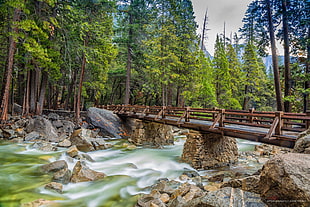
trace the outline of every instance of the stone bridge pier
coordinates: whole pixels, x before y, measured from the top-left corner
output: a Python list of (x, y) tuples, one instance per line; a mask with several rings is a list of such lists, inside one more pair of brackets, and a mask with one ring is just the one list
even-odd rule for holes
[[(237, 161), (238, 155), (238, 151), (236, 141), (234, 138), (226, 137), (220, 134), (210, 133), (203, 133), (192, 131), (189, 134), (188, 132), (186, 141), (184, 145), (183, 152), (181, 157), (183, 161), (189, 164), (196, 169), (207, 169), (217, 167), (226, 166)], [(172, 126), (154, 122), (143, 121), (135, 119), (127, 119), (127, 123), (129, 120), (131, 127), (131, 131), (130, 141), (137, 145), (143, 145), (159, 147), (166, 145), (171, 145), (174, 141), (173, 130)]]
[(190, 164), (193, 168), (198, 169), (208, 169), (218, 167), (227, 166), (234, 163), (238, 160), (238, 150), (236, 142), (234, 138), (224, 136), (220, 134), (210, 133), (203, 133), (196, 132), (187, 134), (187, 139), (184, 145), (182, 156), (182, 160)]

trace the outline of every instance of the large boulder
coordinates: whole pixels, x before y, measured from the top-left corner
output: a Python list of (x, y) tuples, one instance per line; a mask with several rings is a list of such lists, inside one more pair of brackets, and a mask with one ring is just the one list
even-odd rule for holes
[(68, 165), (66, 161), (64, 160), (59, 160), (54, 162), (41, 166), (41, 170), (46, 173), (52, 172), (56, 172), (60, 170), (67, 169), (68, 169)]
[(80, 182), (94, 181), (96, 180), (105, 178), (106, 176), (104, 173), (98, 172), (90, 169), (84, 165), (79, 161), (78, 161), (74, 167), (71, 179), (71, 182), (75, 183)]
[(90, 107), (87, 112), (87, 121), (92, 125), (100, 129), (103, 136), (107, 136), (115, 138), (123, 138), (126, 134), (127, 136), (127, 131), (124, 122), (115, 114), (111, 111), (103, 109), (99, 109), (94, 107)]
[(310, 134), (306, 134), (306, 135), (298, 139), (295, 144), (293, 152), (297, 153), (301, 153), (310, 154)]
[(101, 138), (97, 138), (91, 137), (92, 135), (91, 130), (90, 130), (82, 128), (75, 130), (70, 137), (70, 140), (71, 144), (76, 146), (78, 150), (85, 152), (93, 151), (98, 150), (106, 149), (110, 147), (111, 147), (111, 145), (107, 143)]
[(263, 203), (258, 194), (253, 193), (241, 190), (242, 189), (238, 189), (227, 187), (218, 190), (207, 193), (205, 196), (193, 199), (186, 203), (179, 206), (186, 207), (225, 207), (229, 206), (233, 207), (246, 206), (252, 206), (263, 207), (267, 206), (267, 205)]
[(235, 163), (238, 159), (238, 150), (236, 142), (234, 138), (227, 137), (220, 134), (210, 133), (201, 134), (198, 132), (188, 134), (186, 142), (184, 145), (182, 156), (182, 160), (188, 163), (196, 169), (207, 169), (217, 167), (226, 166), (230, 164)]
[(306, 154), (289, 153), (285, 154), (278, 155), (268, 161), (264, 166), (261, 173), (260, 177), (260, 181), (261, 195), (262, 197), (268, 205), (273, 206), (309, 206), (310, 200), (310, 156)]
[[(34, 131), (39, 133), (40, 135), (40, 139), (42, 139), (51, 142), (57, 142), (59, 141), (59, 137), (57, 131), (53, 126), (51, 122), (43, 117), (39, 116), (35, 116), (34, 118), (30, 119), (28, 124), (26, 127), (26, 132), (29, 133), (34, 132)], [(29, 137), (28, 139), (30, 139)]]

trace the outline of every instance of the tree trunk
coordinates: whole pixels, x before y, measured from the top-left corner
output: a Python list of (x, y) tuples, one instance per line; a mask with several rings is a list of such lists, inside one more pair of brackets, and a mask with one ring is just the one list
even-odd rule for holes
[[(310, 72), (310, 43), (308, 40), (307, 42), (307, 52), (306, 69), (306, 76), (309, 76)], [(310, 110), (310, 97), (309, 92), (306, 92), (304, 95), (304, 112), (306, 112)], [(309, 90), (310, 88), (310, 80), (306, 80), (305, 83), (305, 87), (304, 85), (305, 90)], [(310, 28), (308, 28), (308, 39), (310, 39)]]
[(281, 91), (280, 78), (278, 64), (278, 58), (276, 48), (275, 37), (274, 32), (274, 28), (272, 18), (272, 13), (271, 9), (270, 0), (265, 0), (267, 9), (268, 20), (269, 28), (270, 41), (271, 45), (272, 59), (273, 66), (274, 80), (275, 90), (276, 94), (277, 108), (278, 111), (283, 111), (282, 95)]
[[(10, 88), (12, 78), (12, 74), (14, 61), (14, 56), (16, 49), (16, 42), (12, 34), (9, 38), (9, 44), (7, 60), (3, 83), (2, 87), (1, 108), (2, 109), (0, 119), (2, 121), (6, 121), (8, 117), (9, 100)], [(19, 21), (20, 17), (21, 10), (20, 9), (16, 9), (14, 10), (13, 19), (13, 23)], [(13, 35), (14, 33), (18, 33), (18, 29), (19, 28), (16, 27), (12, 28)]]
[(248, 85), (246, 85), (245, 88), (244, 97), (243, 106), (243, 110), (247, 110), (247, 108), (249, 100), (247, 96), (248, 92)]
[(30, 71), (30, 89), (29, 87), (30, 93), (30, 113), (36, 113), (36, 103), (38, 99), (37, 98), (38, 93), (37, 91), (39, 82), (38, 77), (38, 73), (37, 69), (35, 69)]
[[(80, 118), (81, 102), (82, 87), (83, 83), (84, 76), (86, 64), (86, 57), (85, 53), (83, 53), (81, 69), (79, 84), (77, 97), (76, 106), (76, 117), (75, 117), (77, 122), (78, 122)], [(86, 40), (84, 40), (84, 46), (86, 46)]]
[(41, 115), (43, 111), (44, 101), (45, 99), (46, 89), (48, 81), (48, 73), (45, 71), (42, 72), (42, 77), (40, 91), (38, 102), (37, 110), (36, 114), (39, 115)]
[(203, 24), (202, 32), (201, 43), (201, 49), (203, 52), (205, 47), (204, 45), (204, 41), (206, 38), (206, 33), (208, 29), (207, 30), (207, 25), (208, 19), (207, 10), (206, 10), (204, 19)]
[(131, 76), (132, 58), (132, 54), (131, 50), (132, 50), (131, 46), (132, 36), (133, 32), (131, 26), (133, 22), (131, 13), (130, 12), (129, 21), (129, 31), (128, 35), (127, 52), (127, 63), (126, 80), (125, 97), (124, 104), (127, 105), (129, 104), (130, 100), (130, 88)]
[[(64, 109), (67, 110), (69, 109), (69, 106), (70, 100), (72, 96), (74, 88), (76, 82), (77, 74), (77, 70), (73, 70), (73, 75), (70, 83), (68, 89), (68, 91), (64, 106)], [(73, 109), (71, 106), (71, 110)]]
[[(284, 48), (284, 56), (285, 76), (285, 86), (284, 97), (288, 97), (291, 96), (291, 79), (290, 60), (289, 42), (288, 29), (287, 9), (287, 0), (282, 0), (282, 12), (283, 24), (283, 28)], [(284, 102), (284, 111), (289, 112), (291, 111), (292, 107), (290, 101), (286, 100)]]
[(29, 104), (30, 90), (29, 92), (30, 88), (30, 71), (28, 71), (27, 74), (27, 83), (25, 89), (23, 104), (23, 113), (21, 114), (25, 115), (28, 115), (29, 113)]

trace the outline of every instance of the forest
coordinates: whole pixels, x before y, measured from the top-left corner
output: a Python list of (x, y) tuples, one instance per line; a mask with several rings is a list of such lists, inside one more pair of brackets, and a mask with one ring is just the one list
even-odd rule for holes
[[(77, 120), (81, 111), (91, 106), (111, 104), (128, 104), (172, 106), (185, 106), (211, 108), (242, 109), (247, 110), (251, 108), (262, 111), (276, 111), (299, 112), (310, 110), (310, 26), (310, 4), (308, 0), (254, 0), (250, 3), (243, 19), (243, 27), (234, 34), (217, 34), (213, 57), (208, 55), (203, 44), (208, 34), (208, 17), (206, 13), (202, 35), (198, 33), (191, 0), (0, 0), (0, 52), (1, 121), (7, 120), (9, 114), (16, 110), (14, 106), (19, 105), (23, 115), (41, 114), (44, 109), (61, 109), (75, 111)], [(266, 69), (262, 59), (267, 56), (270, 49), (272, 57), (272, 70)], [(276, 41), (280, 41), (284, 54), (277, 54)], [(279, 56), (283, 56), (285, 61), (279, 61)]]

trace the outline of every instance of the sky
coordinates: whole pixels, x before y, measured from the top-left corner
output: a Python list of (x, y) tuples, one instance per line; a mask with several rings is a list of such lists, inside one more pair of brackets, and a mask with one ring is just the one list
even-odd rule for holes
[(208, 38), (205, 42), (205, 45), (210, 54), (213, 55), (214, 53), (214, 46), (217, 34), (223, 33), (224, 27), (224, 23), (225, 21), (226, 35), (230, 36), (231, 33), (238, 32), (239, 28), (243, 26), (242, 20), (246, 11), (248, 4), (253, 0), (192, 0), (193, 7), (196, 18), (196, 22), (198, 23), (199, 27), (197, 32), (202, 35), (202, 29), (203, 21), (206, 10), (208, 10), (208, 21), (207, 28), (210, 29), (207, 33)]

